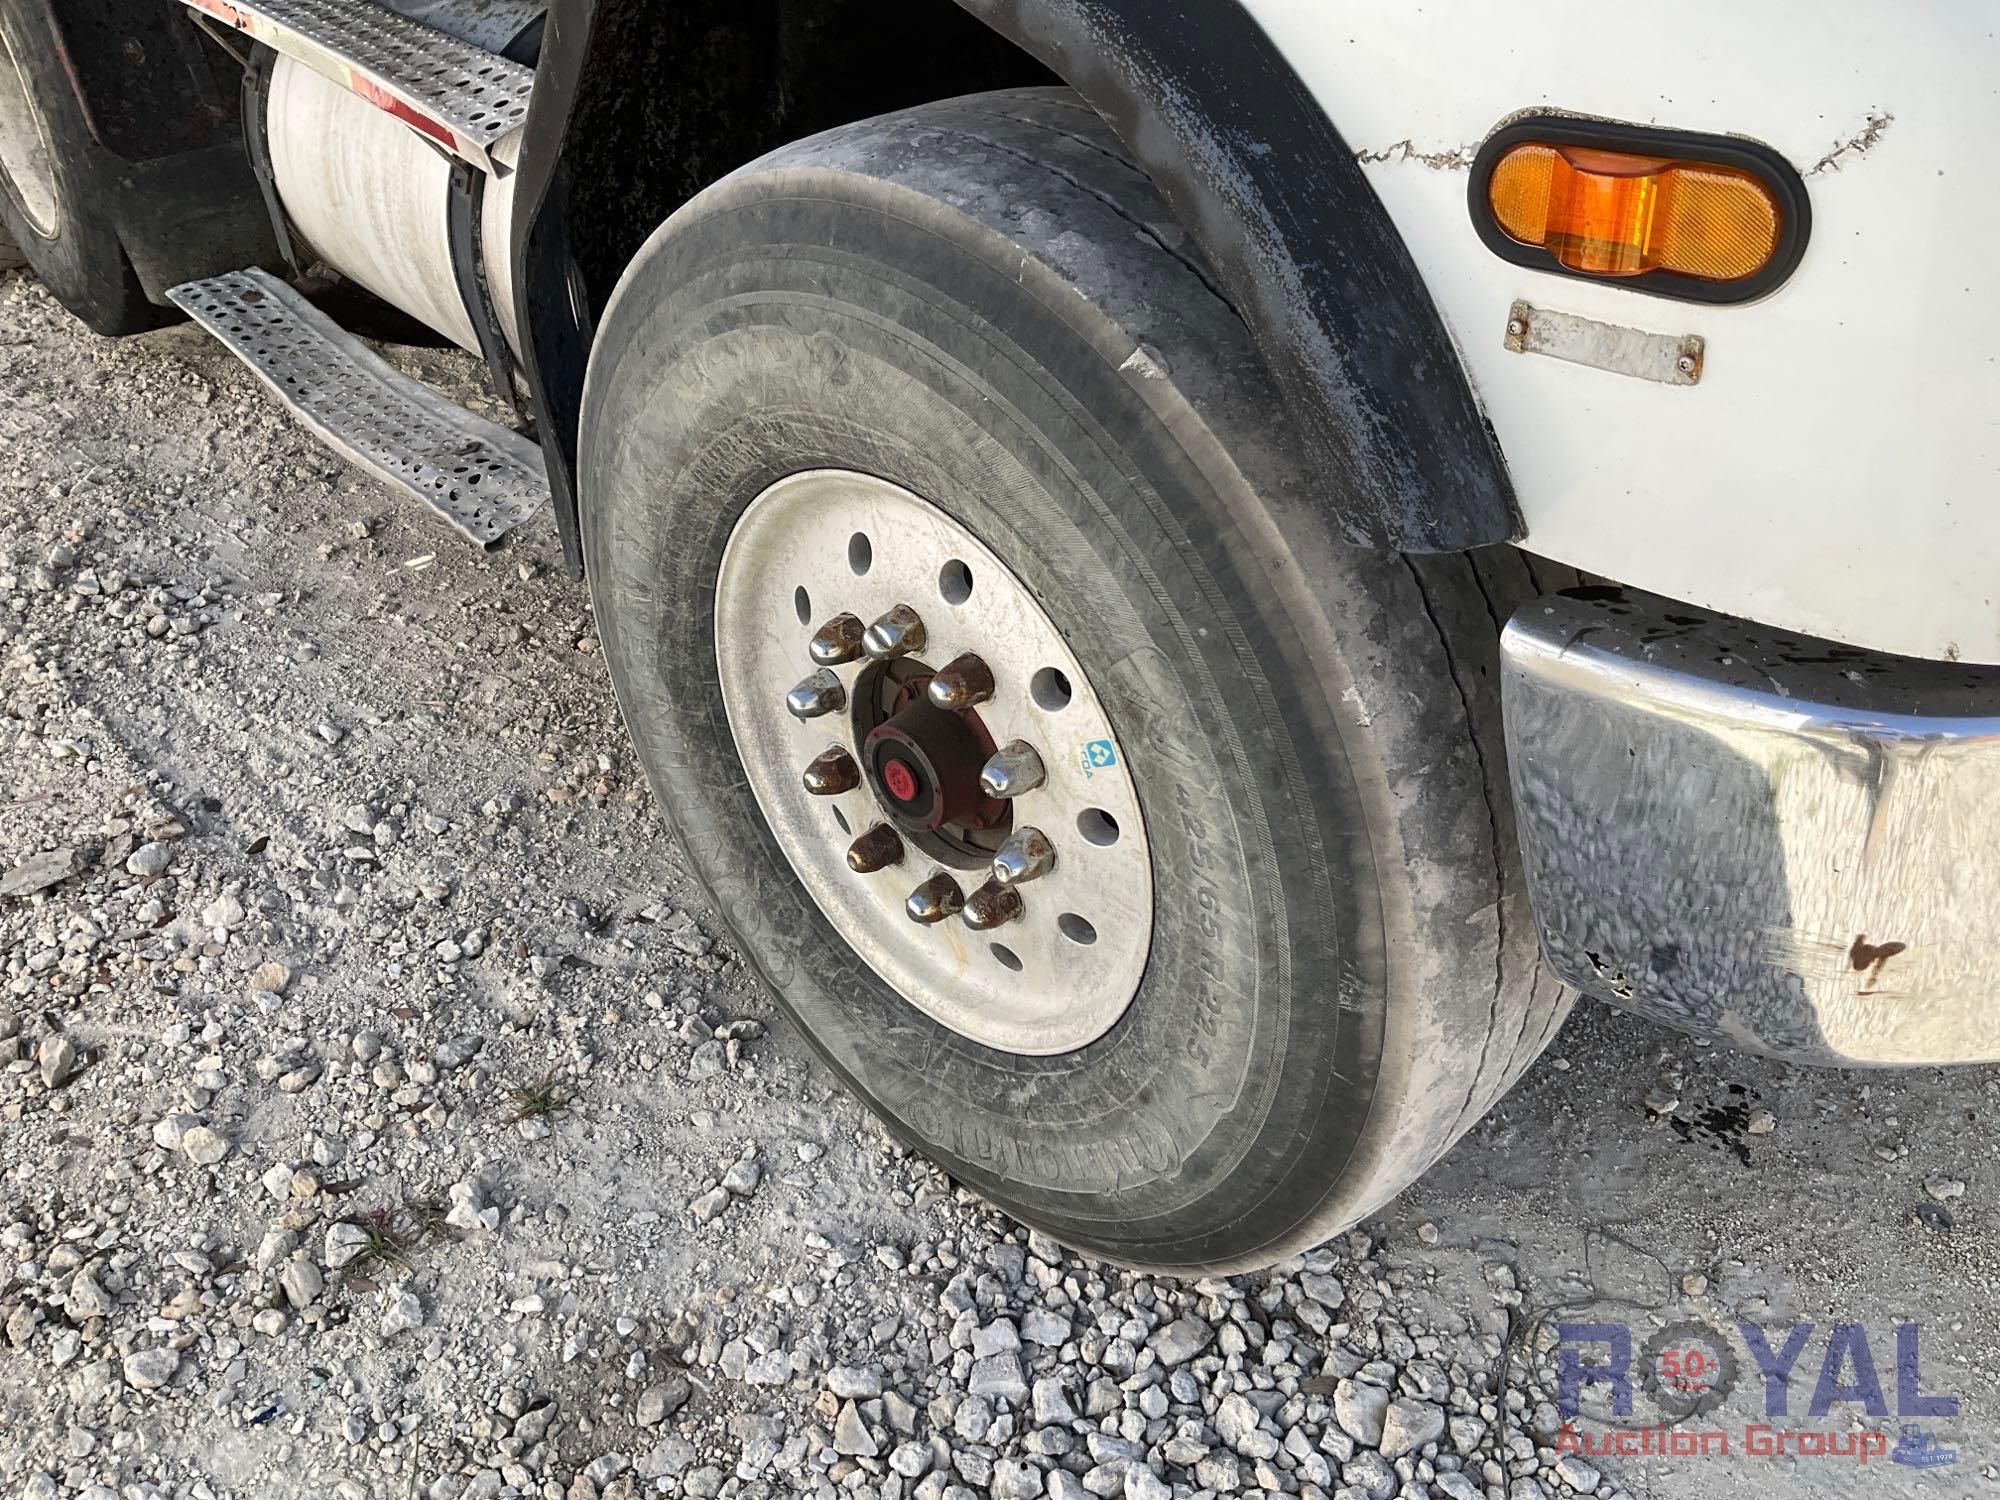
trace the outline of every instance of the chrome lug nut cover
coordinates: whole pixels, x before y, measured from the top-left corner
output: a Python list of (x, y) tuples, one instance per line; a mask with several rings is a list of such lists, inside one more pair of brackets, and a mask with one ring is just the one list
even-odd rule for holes
[(1004, 799), (1012, 799), (1041, 787), (1046, 782), (1046, 769), (1038, 752), (1024, 740), (1015, 740), (1005, 745), (988, 760), (980, 775), (981, 786), (988, 796)]
[(990, 700), (996, 688), (992, 671), (980, 657), (972, 653), (965, 653), (951, 661), (932, 678), (927, 689), (928, 698), (935, 707), (950, 712), (964, 712)]
[(940, 923), (964, 910), (965, 900), (961, 887), (950, 874), (939, 870), (912, 891), (905, 902), (907, 914), (914, 921), (928, 926)]
[(922, 651), (927, 638), (924, 622), (915, 609), (906, 604), (898, 604), (873, 622), (864, 633), (863, 644), (868, 655), (877, 660), (888, 660)]
[(1055, 846), (1039, 828), (1027, 827), (1015, 831), (1001, 846), (992, 860), (992, 879), (1002, 886), (1015, 886), (1035, 880), (1054, 869), (1056, 862)]
[(857, 615), (843, 612), (821, 625), (809, 642), (808, 650), (811, 659), (817, 666), (830, 667), (854, 661), (863, 656), (865, 627)]
[(847, 702), (845, 686), (831, 669), (822, 668), (793, 687), (787, 694), (785, 700), (787, 710), (796, 718), (803, 720), (817, 718), (842, 709)]
[(963, 918), (967, 926), (980, 931), (993, 929), (1020, 918), (1024, 911), (1024, 903), (1018, 891), (990, 879), (965, 900)]

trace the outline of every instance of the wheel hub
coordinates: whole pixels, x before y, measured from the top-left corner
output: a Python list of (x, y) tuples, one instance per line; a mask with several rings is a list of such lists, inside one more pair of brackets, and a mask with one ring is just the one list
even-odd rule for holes
[(1035, 595), (973, 533), (930, 503), (885, 481), (848, 471), (814, 471), (780, 480), (745, 509), (725, 549), (716, 589), (716, 659), (728, 720), (752, 790), (783, 853), (840, 936), (907, 1001), (981, 1044), (1031, 1056), (1063, 1053), (1101, 1037), (1122, 1015), (1138, 987), (1150, 945), (1154, 885), (1144, 823), (1121, 745), (1076, 656)]
[(864, 758), (891, 818), (905, 829), (918, 833), (952, 832), (962, 839), (1000, 825), (1007, 817), (1006, 803), (983, 794), (978, 777), (993, 752), (991, 741), (974, 715), (949, 713), (934, 706), (923, 691), (932, 678), (927, 674), (913, 679), (909, 700), (895, 715), (867, 732), (863, 742)]

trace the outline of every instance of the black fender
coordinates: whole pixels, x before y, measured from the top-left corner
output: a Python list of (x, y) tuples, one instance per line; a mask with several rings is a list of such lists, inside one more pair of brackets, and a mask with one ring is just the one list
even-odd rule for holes
[(1248, 327), (1289, 406), (1314, 467), (1331, 478), (1326, 499), (1347, 535), (1359, 542), (1408, 551), (1454, 551), (1511, 539), (1519, 529), (1502, 457), (1416, 265), (1348, 146), (1293, 69), (1237, 0), (957, 0), (1055, 71), (1099, 112), (1148, 171), (1204, 254)]
[[(1326, 112), (1238, 0), (955, 0), (959, 12), (1080, 93), (1103, 116), (1158, 184), (1253, 335), (1288, 405), (1340, 531), (1358, 543), (1413, 552), (1455, 551), (1512, 539), (1521, 532), (1506, 468), (1438, 312), (1406, 246)], [(553, 0), (522, 153), (513, 252), (525, 313), (524, 344), (566, 552), (577, 567), (574, 483), (576, 421), (592, 323), (624, 261), (604, 263), (607, 243), (629, 256), (650, 228), (614, 222), (647, 195), (633, 185), (650, 147), (695, 158), (652, 167), (656, 221), (710, 179), (796, 135), (927, 99), (1038, 79), (981, 74), (963, 38), (923, 37), (898, 80), (836, 88), (782, 120), (748, 116), (732, 160), (704, 140), (694, 110), (728, 107), (730, 79), (764, 43), (759, 26), (800, 28), (781, 0), (654, 6), (643, 0)], [(872, 3), (853, 16), (836, 4), (820, 7), (814, 46), (828, 48), (834, 18), (849, 18), (879, 53), (907, 29)], [(715, 34), (733, 27), (755, 38), (718, 69)]]
[(282, 265), (243, 139), (236, 62), (202, 34), (178, 0), (29, 0), (46, 28), (27, 42), (55, 48), (78, 100), (91, 141), (85, 168), (93, 182), (92, 207), (112, 227), (149, 298), (162, 303), (166, 289), (182, 281), (251, 265)]

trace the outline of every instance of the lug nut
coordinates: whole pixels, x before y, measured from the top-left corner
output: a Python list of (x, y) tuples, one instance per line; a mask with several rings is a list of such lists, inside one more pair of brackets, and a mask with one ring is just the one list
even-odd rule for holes
[(808, 792), (817, 796), (831, 796), (847, 792), (859, 786), (861, 779), (860, 769), (846, 749), (837, 745), (828, 748), (810, 763), (803, 774), (803, 784)]
[(1026, 741), (1016, 740), (1004, 746), (987, 761), (980, 774), (981, 787), (988, 796), (1004, 799), (1014, 798), (1042, 786), (1047, 777), (1040, 755)]
[(938, 708), (950, 712), (963, 712), (989, 700), (994, 693), (994, 678), (988, 665), (977, 654), (967, 653), (952, 660), (931, 679), (927, 691), (930, 702)]
[(934, 925), (960, 913), (965, 907), (964, 896), (957, 882), (947, 873), (939, 871), (914, 889), (906, 900), (906, 911), (913, 920), (926, 925)]
[(904, 845), (899, 835), (887, 824), (877, 824), (856, 838), (849, 847), (846, 856), (848, 867), (856, 873), (869, 874), (901, 862), (904, 854)]
[(1032, 881), (1050, 872), (1055, 867), (1056, 855), (1052, 843), (1038, 828), (1026, 827), (1016, 831), (1002, 844), (992, 860), (992, 879), (1004, 888)]
[(869, 656), (877, 660), (887, 660), (920, 651), (925, 644), (926, 636), (924, 624), (915, 610), (906, 604), (898, 604), (868, 627), (863, 636), (863, 646)]
[(976, 930), (987, 930), (998, 927), (1021, 916), (1024, 908), (1022, 898), (1017, 890), (990, 879), (975, 891), (964, 903), (963, 918), (967, 925)]
[(829, 669), (823, 668), (802, 681), (787, 694), (786, 707), (791, 714), (802, 720), (815, 718), (843, 708), (846, 702), (845, 689), (839, 678)]
[(815, 664), (823, 668), (854, 661), (863, 654), (864, 625), (859, 617), (851, 613), (843, 612), (824, 623), (816, 632), (809, 643), (809, 654)]

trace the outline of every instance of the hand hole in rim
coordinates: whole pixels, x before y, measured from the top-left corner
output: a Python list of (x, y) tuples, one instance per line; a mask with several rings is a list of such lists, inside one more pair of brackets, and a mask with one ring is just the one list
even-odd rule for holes
[(831, 806), (831, 810), (834, 820), (843, 834), (850, 834), (852, 830), (847, 818), (838, 806)]
[(1057, 668), (1044, 667), (1034, 674), (1030, 682), (1030, 694), (1035, 704), (1048, 711), (1058, 711), (1068, 706), (1073, 696), (1073, 690), (1067, 675)]
[(850, 569), (856, 576), (867, 575), (872, 565), (872, 543), (865, 532), (855, 532), (850, 537), (847, 548), (847, 556)]
[(1085, 918), (1075, 912), (1064, 912), (1058, 918), (1057, 925), (1064, 937), (1079, 945), (1088, 945), (1097, 942), (1097, 933), (1095, 927)]
[(1003, 944), (992, 943), (989, 950), (994, 958), (1004, 967), (1014, 972), (1021, 972), (1024, 967), (1023, 962), (1015, 952)]
[(1108, 847), (1116, 843), (1121, 835), (1118, 821), (1102, 808), (1087, 808), (1077, 816), (1076, 825), (1079, 833), (1088, 843), (1100, 847)]
[(970, 598), (973, 588), (973, 577), (970, 569), (962, 560), (954, 559), (947, 562), (940, 571), (938, 582), (939, 593), (946, 603), (956, 606), (963, 604)]
[(795, 589), (793, 600), (796, 617), (801, 625), (810, 625), (812, 621), (811, 598), (806, 588), (802, 585)]

